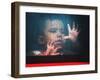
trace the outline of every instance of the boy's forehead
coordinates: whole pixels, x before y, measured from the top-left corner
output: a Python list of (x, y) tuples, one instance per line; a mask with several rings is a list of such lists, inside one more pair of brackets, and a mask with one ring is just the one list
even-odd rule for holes
[(57, 19), (55, 20), (47, 20), (46, 22), (46, 26), (49, 27), (63, 27), (64, 26), (62, 21)]

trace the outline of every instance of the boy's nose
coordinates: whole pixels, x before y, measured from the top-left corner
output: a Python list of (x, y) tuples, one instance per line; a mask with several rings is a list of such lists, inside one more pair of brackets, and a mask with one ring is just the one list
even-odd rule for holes
[(57, 31), (57, 37), (62, 37), (62, 33), (59, 31)]

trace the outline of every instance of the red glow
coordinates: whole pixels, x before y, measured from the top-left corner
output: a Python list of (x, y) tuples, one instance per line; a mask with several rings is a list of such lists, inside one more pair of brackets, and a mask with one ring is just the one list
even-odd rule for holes
[(89, 64), (89, 62), (64, 62), (60, 63), (43, 63), (31, 64), (26, 64), (26, 67), (42, 67), (45, 66), (43, 67), (48, 66), (57, 66), (70, 65), (78, 65)]

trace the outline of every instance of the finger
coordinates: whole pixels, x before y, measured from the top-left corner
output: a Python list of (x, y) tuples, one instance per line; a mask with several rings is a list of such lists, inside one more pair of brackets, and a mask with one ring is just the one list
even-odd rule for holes
[(52, 46), (54, 46), (54, 41), (51, 41), (50, 44)]
[(75, 30), (75, 22), (73, 22), (73, 26), (72, 30)]
[(53, 51), (54, 53), (58, 51), (57, 50), (61, 48), (62, 47), (56, 47)]
[(49, 46), (52, 46), (52, 41), (48, 40), (50, 41), (48, 42)]
[(68, 24), (67, 23), (68, 29), (68, 33), (70, 33), (71, 29), (70, 25)]
[(76, 33), (78, 30), (78, 23), (75, 29)]
[(53, 51), (53, 53), (56, 53), (58, 49), (56, 47)]
[(80, 29), (78, 23), (77, 26), (77, 32), (80, 33), (81, 31), (81, 27)]
[(67, 39), (65, 40), (69, 39), (69, 36), (64, 36), (63, 39)]
[(53, 54), (49, 54), (52, 55), (60, 55), (60, 53), (51, 53)]
[(52, 55), (60, 55), (60, 53), (55, 53)]
[(78, 24), (77, 25), (75, 29), (75, 31), (79, 32), (77, 31), (79, 31)]
[(80, 32), (80, 30), (78, 30), (77, 33), (78, 35)]
[(50, 45), (50, 41), (48, 41), (47, 45), (51, 46)]

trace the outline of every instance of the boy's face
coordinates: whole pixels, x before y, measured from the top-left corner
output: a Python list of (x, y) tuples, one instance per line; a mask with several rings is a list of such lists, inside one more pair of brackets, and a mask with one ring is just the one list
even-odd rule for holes
[(55, 46), (60, 46), (61, 47), (64, 43), (65, 42), (64, 37), (64, 26), (61, 20), (56, 20), (58, 19), (54, 20), (47, 20), (46, 23), (46, 27), (44, 31), (46, 40), (47, 40), (47, 42), (53, 41)]

